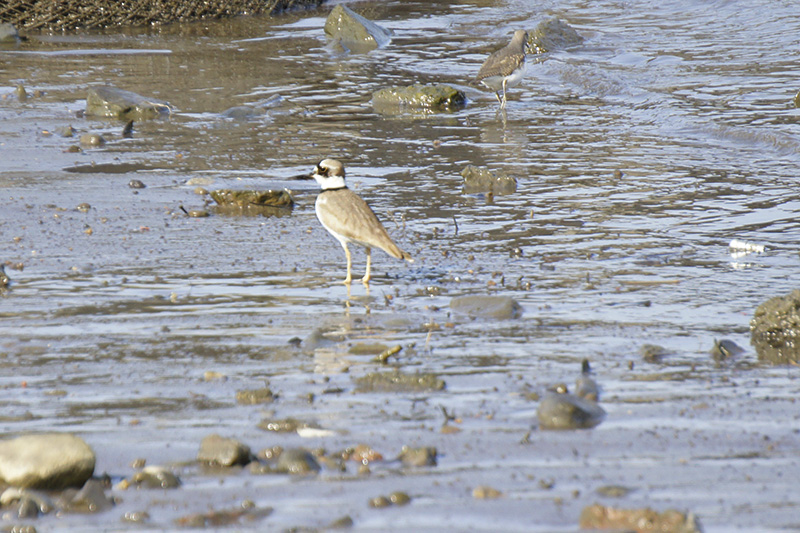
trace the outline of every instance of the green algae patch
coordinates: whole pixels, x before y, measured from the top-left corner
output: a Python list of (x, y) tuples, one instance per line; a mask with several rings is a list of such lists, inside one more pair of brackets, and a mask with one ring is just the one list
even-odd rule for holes
[(394, 113), (401, 111), (405, 108), (439, 110), (452, 110), (462, 108), (466, 103), (466, 98), (463, 92), (451, 86), (442, 84), (431, 85), (415, 84), (407, 87), (390, 87), (381, 89), (373, 93), (372, 100), (373, 107), (379, 112)]
[(445, 382), (436, 375), (432, 373), (417, 373), (409, 374), (398, 371), (392, 372), (373, 372), (359, 378), (355, 379), (356, 387), (356, 392), (430, 392), (445, 390)]

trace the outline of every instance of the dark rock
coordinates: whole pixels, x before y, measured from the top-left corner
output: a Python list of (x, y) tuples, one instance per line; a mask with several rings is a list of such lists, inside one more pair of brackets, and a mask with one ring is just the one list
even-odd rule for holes
[(354, 12), (346, 6), (339, 4), (334, 7), (327, 19), (324, 28), (326, 35), (350, 51), (362, 53), (384, 46), (389, 43), (392, 33), (373, 22)]
[(503, 174), (495, 175), (487, 169), (482, 169), (472, 165), (468, 165), (461, 171), (461, 175), (464, 179), (463, 193), (470, 194), (489, 192), (498, 195), (512, 194), (516, 192), (517, 182), (514, 177)]
[(167, 103), (153, 99), (149, 99), (135, 93), (110, 86), (99, 86), (88, 89), (86, 108), (86, 115), (114, 118), (128, 121), (133, 120), (138, 121), (157, 118), (162, 115), (168, 114), (172, 111)]
[(775, 364), (797, 364), (800, 360), (800, 290), (795, 289), (789, 295), (775, 297), (770, 299), (758, 306), (750, 323), (751, 335), (751, 344), (755, 347), (759, 360)]
[(466, 103), (466, 98), (463, 92), (448, 85), (442, 84), (429, 85), (415, 84), (404, 87), (389, 87), (375, 91), (372, 96), (372, 104), (376, 111), (386, 114), (395, 114), (403, 112), (405, 108), (433, 110), (453, 110), (462, 108)]
[(0, 478), (8, 484), (16, 487), (55, 490), (83, 485), (92, 475), (95, 467), (95, 454), (84, 440), (74, 435), (51, 433), (49, 434), (26, 435), (13, 439), (0, 441)]
[(215, 466), (223, 466), (228, 467), (236, 465), (246, 465), (251, 461), (252, 457), (250, 448), (246, 445), (234, 439), (226, 438), (213, 434), (203, 439), (198, 453), (197, 460), (203, 463)]
[(450, 305), (453, 312), (479, 318), (507, 319), (518, 318), (522, 313), (522, 309), (520, 305), (510, 297), (504, 296), (470, 295), (452, 298)]
[(584, 39), (577, 32), (577, 31), (566, 23), (555, 17), (540, 22), (534, 30), (529, 32), (529, 42), (533, 50), (537, 53), (543, 53), (568, 48), (582, 43)]

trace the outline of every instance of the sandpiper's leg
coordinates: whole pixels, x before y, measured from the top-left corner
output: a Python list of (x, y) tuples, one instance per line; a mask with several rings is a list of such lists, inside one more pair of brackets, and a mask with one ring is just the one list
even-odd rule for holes
[(344, 241), (342, 244), (346, 255), (347, 265), (347, 273), (346, 278), (343, 283), (348, 285), (352, 282), (351, 269), (352, 262), (351, 258), (351, 254), (347, 245)]
[(498, 91), (496, 92), (495, 93), (496, 97), (498, 101), (502, 105), (503, 100), (501, 99), (500, 92)]
[(503, 95), (501, 105), (501, 109), (504, 109), (506, 105), (506, 100), (507, 80), (503, 78), (502, 87)]
[(371, 248), (367, 247), (366, 250), (366, 273), (362, 279), (362, 283), (367, 286), (371, 278), (370, 274), (371, 268)]

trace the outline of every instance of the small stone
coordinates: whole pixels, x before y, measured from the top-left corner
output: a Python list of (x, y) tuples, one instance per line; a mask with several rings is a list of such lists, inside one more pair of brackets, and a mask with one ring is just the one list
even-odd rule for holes
[(90, 211), (91, 207), (91, 205), (87, 203), (80, 203), (76, 208), (79, 212), (86, 213)]
[(474, 488), (472, 492), (473, 498), (478, 499), (496, 499), (502, 497), (502, 492), (489, 486), (483, 485)]
[(391, 506), (392, 502), (385, 496), (379, 496), (377, 497), (371, 498), (368, 502), (369, 507), (376, 508), (385, 508)]
[(128, 184), (129, 188), (136, 189), (142, 189), (146, 188), (146, 186), (141, 180), (135, 179), (131, 179)]
[(126, 522), (139, 524), (149, 521), (150, 517), (149, 513), (146, 511), (129, 511), (124, 514), (121, 521)]
[(411, 502), (411, 498), (408, 494), (404, 492), (397, 491), (392, 493), (388, 496), (391, 503), (395, 505), (402, 506), (409, 504)]
[(181, 485), (180, 479), (171, 471), (164, 467), (153, 465), (145, 468), (133, 476), (132, 480), (138, 487), (149, 488), (170, 489), (177, 488)]
[(105, 144), (105, 139), (99, 134), (85, 134), (80, 137), (80, 143), (85, 146), (100, 146)]

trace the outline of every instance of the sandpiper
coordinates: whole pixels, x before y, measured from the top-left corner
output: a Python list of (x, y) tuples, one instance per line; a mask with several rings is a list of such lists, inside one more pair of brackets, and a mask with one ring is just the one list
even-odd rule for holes
[(526, 67), (526, 50), (528, 46), (528, 33), (524, 30), (516, 30), (510, 43), (503, 48), (491, 54), (483, 64), (475, 79), (494, 91), (502, 110), (506, 104), (506, 88), (518, 85), (525, 73)]
[(339, 241), (344, 249), (347, 261), (347, 275), (344, 283), (349, 285), (352, 281), (351, 270), (352, 263), (348, 243), (354, 243), (365, 247), (367, 256), (365, 276), (361, 280), (366, 286), (370, 280), (371, 260), (371, 247), (378, 247), (393, 257), (413, 262), (412, 258), (392, 241), (387, 232), (372, 210), (364, 200), (345, 185), (345, 168), (340, 161), (333, 159), (325, 159), (316, 165), (313, 172), (308, 178), (314, 178), (322, 189), (315, 203), (316, 214), (323, 227)]

